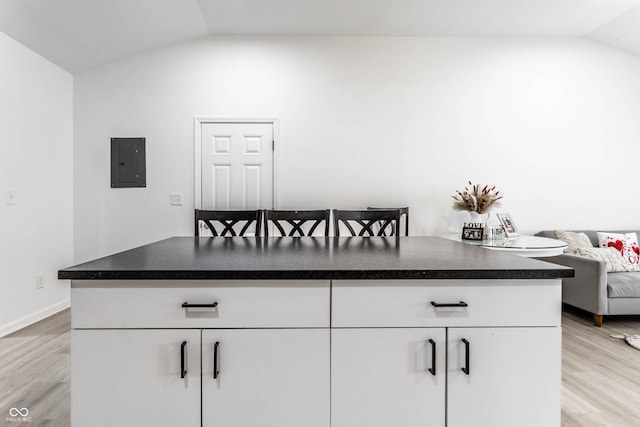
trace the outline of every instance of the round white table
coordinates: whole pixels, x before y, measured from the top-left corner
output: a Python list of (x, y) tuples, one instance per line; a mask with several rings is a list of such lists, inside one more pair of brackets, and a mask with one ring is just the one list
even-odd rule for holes
[(568, 244), (559, 240), (537, 236), (525, 235), (495, 240), (484, 240), (480, 241), (470, 240), (463, 240), (459, 234), (445, 236), (446, 238), (472, 245), (479, 246), (489, 249), (494, 250), (507, 252), (527, 257), (545, 257), (561, 255)]

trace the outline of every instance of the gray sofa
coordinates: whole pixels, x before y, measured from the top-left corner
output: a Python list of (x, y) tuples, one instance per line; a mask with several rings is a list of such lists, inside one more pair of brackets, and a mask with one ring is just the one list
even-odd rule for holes
[[(562, 302), (593, 313), (595, 326), (601, 327), (604, 315), (640, 315), (640, 272), (623, 272), (607, 273), (607, 267), (606, 262), (571, 254), (564, 254), (557, 256), (545, 258), (542, 260), (574, 268), (576, 274), (574, 278), (563, 279), (562, 288)], [(597, 230), (567, 230), (577, 232), (585, 232), (594, 246), (598, 246)], [(555, 238), (555, 230), (546, 230), (535, 234), (544, 237)], [(640, 239), (640, 230), (628, 230), (624, 231), (609, 231), (616, 233), (636, 232)]]

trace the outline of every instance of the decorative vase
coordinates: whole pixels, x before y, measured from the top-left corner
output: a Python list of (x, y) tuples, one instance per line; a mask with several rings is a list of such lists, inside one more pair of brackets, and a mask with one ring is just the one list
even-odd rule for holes
[(484, 224), (488, 218), (489, 214), (481, 214), (475, 211), (468, 211), (468, 212), (470, 216), (470, 223), (480, 223)]
[[(493, 219), (490, 212), (488, 212), (481, 214), (475, 211), (468, 211), (470, 217), (469, 224), (474, 224), (474, 228), (480, 228), (482, 231), (482, 240), (496, 240), (503, 237), (504, 232), (501, 225), (496, 225), (492, 223), (496, 221), (494, 215)], [(492, 217), (493, 221), (489, 222)]]

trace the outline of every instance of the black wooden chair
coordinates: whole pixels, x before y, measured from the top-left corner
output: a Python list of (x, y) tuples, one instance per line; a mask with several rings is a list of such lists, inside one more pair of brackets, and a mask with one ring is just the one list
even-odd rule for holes
[[(409, 207), (391, 208), (368, 207), (367, 210), (373, 210), (377, 211), (382, 210), (395, 210), (399, 211), (401, 220), (399, 223), (398, 234), (401, 234), (402, 230), (402, 222), (404, 222), (404, 235), (409, 236)], [(402, 221), (403, 215), (404, 217), (404, 221)]]
[(312, 236), (319, 226), (324, 222), (324, 236), (329, 236), (330, 210), (326, 210), (265, 210), (264, 215), (264, 225), (265, 235), (269, 236), (269, 223), (273, 224), (273, 233), (282, 236), (292, 236), (296, 237), (307, 236)]
[[(213, 236), (221, 236), (225, 237), (240, 236), (244, 236), (253, 231), (255, 236), (261, 236), (261, 210), (243, 210), (235, 211), (213, 210), (201, 210), (195, 209), (195, 236), (200, 236), (200, 222), (203, 222), (209, 229)], [(255, 227), (251, 226), (255, 223)]]
[(351, 236), (371, 237), (378, 236), (394, 236), (398, 237), (397, 230), (400, 219), (400, 214), (397, 209), (385, 210), (342, 210), (334, 209), (333, 214), (334, 232), (335, 236), (340, 236), (340, 223), (344, 226)]

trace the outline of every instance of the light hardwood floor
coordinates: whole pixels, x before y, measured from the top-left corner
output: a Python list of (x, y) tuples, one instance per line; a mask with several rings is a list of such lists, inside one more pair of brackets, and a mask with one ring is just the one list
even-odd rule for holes
[(624, 341), (611, 338), (611, 334), (623, 334), (640, 335), (640, 316), (615, 316), (605, 317), (602, 328), (593, 327), (592, 317), (588, 314), (569, 307), (565, 307), (562, 320), (563, 330), (563, 374), (562, 427), (636, 427), (640, 426), (640, 351), (630, 346)]
[[(0, 426), (59, 427), (68, 427), (70, 423), (70, 317), (69, 310), (65, 310), (44, 320), (5, 337), (0, 338)], [(11, 408), (27, 408), (32, 422), (19, 422), (8, 420)]]
[[(562, 427), (640, 427), (640, 351), (628, 346), (624, 341), (610, 338), (611, 334), (640, 334), (640, 316), (626, 317), (606, 317), (602, 328), (593, 327), (591, 315), (566, 306), (563, 315), (563, 380)], [(43, 321), (8, 336), (0, 338), (0, 426), (69, 427), (69, 357), (70, 317), (68, 309)], [(9, 409), (14, 408), (29, 408), (30, 423), (19, 423), (7, 420)]]

